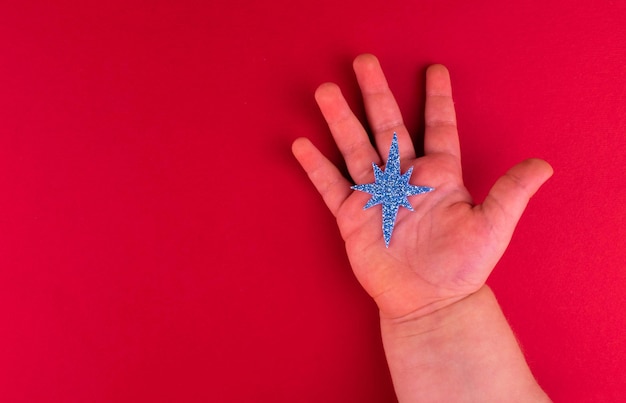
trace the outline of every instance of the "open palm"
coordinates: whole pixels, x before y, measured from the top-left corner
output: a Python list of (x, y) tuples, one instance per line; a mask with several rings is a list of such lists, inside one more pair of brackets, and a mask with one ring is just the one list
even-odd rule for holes
[(516, 225), (529, 199), (552, 174), (552, 169), (544, 160), (530, 159), (515, 166), (497, 181), (482, 204), (474, 205), (462, 179), (459, 142), (449, 76), (445, 66), (435, 65), (427, 69), (425, 115), (424, 156), (417, 158), (411, 138), (404, 124), (398, 107), (376, 58), (366, 54), (355, 58), (354, 68), (362, 93), (376, 148), (372, 144), (367, 133), (350, 109), (337, 86), (329, 83), (321, 85), (316, 92), (316, 99), (346, 164), (352, 179), (358, 184), (375, 182), (372, 162), (380, 166), (386, 161), (393, 135), (397, 132), (402, 174), (413, 166), (412, 185), (435, 187), (435, 191), (408, 197), (415, 211), (400, 208), (389, 247), (385, 246), (381, 227), (382, 217), (380, 206), (363, 209), (371, 195), (349, 189), (351, 184), (330, 161), (323, 156), (311, 142), (301, 137), (293, 143), (293, 152), (337, 220), (354, 273), (364, 288), (375, 300), (384, 316), (392, 318), (424, 315), (453, 303), (480, 289), (507, 246)]

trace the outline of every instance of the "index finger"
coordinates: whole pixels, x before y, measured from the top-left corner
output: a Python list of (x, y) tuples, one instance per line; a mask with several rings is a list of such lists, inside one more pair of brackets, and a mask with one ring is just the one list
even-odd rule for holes
[(445, 66), (439, 64), (428, 67), (426, 74), (425, 126), (424, 150), (426, 155), (432, 154), (443, 153), (452, 155), (460, 160), (460, 148), (457, 128), (457, 124), (449, 73)]

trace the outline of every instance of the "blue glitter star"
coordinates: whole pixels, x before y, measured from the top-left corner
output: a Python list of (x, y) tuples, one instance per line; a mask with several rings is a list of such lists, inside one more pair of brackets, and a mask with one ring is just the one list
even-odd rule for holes
[(371, 199), (365, 204), (364, 209), (367, 209), (378, 204), (382, 204), (382, 229), (385, 241), (386, 247), (388, 247), (395, 224), (397, 213), (400, 206), (403, 206), (413, 212), (413, 208), (408, 200), (408, 196), (429, 192), (435, 189), (431, 187), (410, 185), (409, 181), (412, 173), (413, 167), (401, 175), (399, 151), (396, 132), (394, 132), (393, 139), (389, 153), (387, 163), (384, 172), (374, 163), (372, 163), (374, 171), (375, 179), (375, 183), (356, 185), (351, 187), (352, 189), (368, 193), (372, 195)]

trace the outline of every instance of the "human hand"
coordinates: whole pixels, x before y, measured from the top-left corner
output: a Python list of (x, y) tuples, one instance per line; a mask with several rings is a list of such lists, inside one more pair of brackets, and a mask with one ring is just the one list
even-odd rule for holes
[(421, 317), (458, 301), (480, 289), (507, 247), (515, 227), (530, 198), (552, 174), (552, 168), (544, 160), (530, 159), (516, 165), (496, 181), (482, 204), (476, 205), (463, 184), (458, 134), (448, 71), (441, 65), (429, 66), (426, 76), (424, 156), (417, 158), (413, 144), (377, 59), (372, 55), (365, 54), (356, 58), (353, 65), (362, 94), (376, 149), (371, 143), (367, 133), (353, 113), (336, 85), (327, 82), (317, 89), (315, 97), (353, 180), (358, 184), (374, 182), (372, 162), (380, 166), (387, 157), (394, 131), (398, 137), (402, 174), (413, 166), (412, 185), (435, 187), (434, 192), (408, 197), (415, 211), (400, 208), (389, 247), (385, 247), (381, 226), (381, 207), (362, 210), (371, 195), (349, 189), (351, 184), (329, 160), (306, 138), (294, 140), (292, 150), (337, 221), (354, 273), (361, 284), (378, 305), (382, 317), (393, 319)]

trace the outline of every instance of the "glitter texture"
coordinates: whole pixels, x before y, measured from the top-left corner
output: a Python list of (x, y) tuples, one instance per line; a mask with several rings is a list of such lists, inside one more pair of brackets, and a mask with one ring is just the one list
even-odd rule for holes
[(375, 183), (356, 185), (351, 187), (352, 189), (368, 193), (372, 195), (371, 199), (365, 204), (364, 209), (367, 209), (378, 204), (382, 204), (382, 229), (386, 247), (388, 247), (395, 224), (397, 213), (400, 206), (403, 206), (413, 212), (413, 208), (408, 200), (408, 196), (429, 192), (435, 189), (431, 187), (410, 185), (409, 181), (412, 173), (413, 167), (403, 174), (401, 174), (400, 167), (400, 160), (397, 136), (394, 132), (393, 139), (384, 172), (374, 163), (372, 163), (374, 171), (375, 179)]

